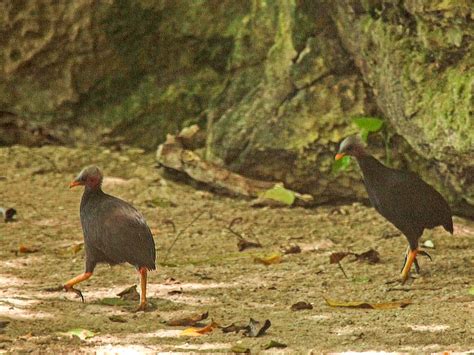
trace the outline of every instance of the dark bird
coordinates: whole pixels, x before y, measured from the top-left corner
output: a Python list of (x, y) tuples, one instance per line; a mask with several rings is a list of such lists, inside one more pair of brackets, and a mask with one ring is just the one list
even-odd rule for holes
[(84, 168), (77, 177), (70, 183), (70, 187), (79, 186), (85, 186), (80, 206), (80, 217), (84, 236), (85, 254), (85, 272), (67, 282), (63, 287), (68, 291), (72, 291), (79, 295), (84, 301), (81, 291), (72, 287), (80, 282), (89, 279), (98, 263), (106, 263), (113, 265), (127, 262), (134, 266), (140, 274), (140, 284), (141, 288), (139, 310), (145, 310), (147, 303), (146, 295), (147, 279), (147, 271), (155, 269), (155, 246), (152, 234), (143, 216), (130, 204), (120, 199), (104, 193), (101, 188), (103, 177), (101, 171), (95, 166)]
[(341, 142), (339, 150), (335, 157), (336, 161), (347, 155), (355, 157), (362, 172), (366, 189), (371, 203), (377, 211), (405, 235), (409, 243), (409, 248), (405, 257), (405, 262), (402, 271), (402, 283), (406, 282), (413, 263), (418, 273), (419, 269), (416, 259), (417, 254), (429, 256), (426, 252), (419, 250), (418, 242), (423, 233), (424, 229), (431, 229), (437, 226), (443, 226), (446, 231), (453, 233), (452, 213), (448, 204), (441, 194), (415, 174), (411, 172), (398, 170), (387, 167), (365, 151), (364, 147), (356, 136), (349, 136)]

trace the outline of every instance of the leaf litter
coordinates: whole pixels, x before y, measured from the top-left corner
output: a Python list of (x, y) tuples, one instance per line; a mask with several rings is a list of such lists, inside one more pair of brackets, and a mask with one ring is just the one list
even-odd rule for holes
[(313, 309), (313, 307), (310, 303), (303, 301), (299, 301), (291, 306), (290, 309), (293, 311), (305, 310), (309, 310)]
[(230, 233), (237, 237), (238, 240), (237, 245), (239, 251), (243, 251), (250, 248), (262, 248), (261, 244), (258, 240), (254, 241), (249, 240), (245, 238), (242, 234), (238, 232), (234, 229), (233, 228), (234, 225), (242, 222), (244, 220), (240, 217), (237, 217), (230, 221), (229, 225), (226, 228)]
[(400, 308), (404, 308), (413, 303), (410, 300), (396, 301), (377, 303), (371, 303), (363, 301), (341, 301), (325, 298), (327, 304), (332, 307), (354, 308), (369, 309), (374, 309), (383, 310)]
[(254, 257), (254, 261), (257, 263), (259, 263), (268, 266), (274, 264), (278, 264), (282, 262), (282, 255), (278, 253), (274, 253), (272, 254), (267, 256), (261, 257)]
[(166, 325), (171, 326), (193, 326), (202, 321), (208, 318), (209, 313), (207, 310), (207, 312), (200, 314), (198, 314), (176, 318), (171, 319), (166, 322)]
[(212, 332), (214, 329), (218, 328), (218, 324), (213, 321), (211, 321), (211, 323), (203, 327), (199, 328), (194, 327), (188, 328), (182, 331), (179, 335), (182, 336), (202, 336)]

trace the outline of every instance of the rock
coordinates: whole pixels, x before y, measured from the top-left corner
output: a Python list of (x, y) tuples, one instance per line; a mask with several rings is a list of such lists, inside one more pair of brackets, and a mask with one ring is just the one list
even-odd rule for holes
[[(384, 1), (340, 0), (236, 1), (112, 0), (108, 2), (33, 0), (0, 3), (1, 42), (0, 51), (0, 110), (22, 118), (11, 126), (11, 115), (5, 116), (0, 124), (29, 145), (76, 141), (47, 131), (47, 138), (36, 139), (37, 125), (79, 127), (92, 132), (85, 136), (133, 145), (149, 150), (183, 128), (195, 124), (208, 129), (189, 144), (191, 149), (206, 147), (203, 158), (251, 178), (281, 181), (290, 189), (313, 195), (315, 203), (367, 198), (356, 168), (335, 176), (331, 171), (332, 160), (339, 140), (357, 130), (351, 123), (351, 117), (361, 115), (382, 117), (385, 121), (385, 133), (369, 137), (369, 148), (380, 158), (390, 158), (391, 165), (415, 171), (447, 197), (457, 213), (474, 216), (474, 122), (472, 118), (473, 54), (473, 12), (467, 1)], [(12, 145), (11, 133), (0, 135), (0, 143)], [(386, 144), (392, 147), (393, 157), (385, 157)]]

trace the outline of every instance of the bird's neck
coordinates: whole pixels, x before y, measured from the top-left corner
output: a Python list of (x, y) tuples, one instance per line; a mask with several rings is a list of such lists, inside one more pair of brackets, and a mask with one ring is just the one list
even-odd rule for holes
[(104, 194), (102, 190), (100, 185), (92, 187), (86, 185), (84, 191), (83, 198), (84, 200), (88, 200), (90, 198), (94, 198), (92, 197), (102, 195)]
[(384, 170), (388, 168), (371, 155), (369, 154), (365, 154), (357, 157), (356, 158), (359, 166), (365, 178), (375, 177), (380, 175), (379, 173)]

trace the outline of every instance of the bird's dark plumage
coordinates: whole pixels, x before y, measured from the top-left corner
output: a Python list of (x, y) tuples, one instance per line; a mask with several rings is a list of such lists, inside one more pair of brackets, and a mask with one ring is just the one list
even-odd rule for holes
[(439, 192), (425, 182), (414, 173), (388, 168), (370, 155), (357, 158), (364, 177), (364, 183), (371, 202), (376, 210), (399, 229), (407, 238), (413, 250), (418, 246), (418, 240), (421, 236), (425, 228), (431, 229), (437, 226), (442, 226), (451, 233), (453, 232), (453, 225), (450, 208)]
[(111, 264), (129, 263), (138, 268), (145, 267), (149, 270), (155, 270), (155, 246), (152, 234), (143, 217), (133, 206), (122, 200), (104, 193), (100, 190), (85, 189), (81, 202), (80, 213), (82, 226), (84, 235), (86, 255), (86, 272), (92, 272), (96, 264), (103, 262)]
[(140, 283), (141, 289), (139, 310), (145, 310), (147, 303), (146, 297), (147, 277), (147, 270), (155, 270), (155, 246), (152, 234), (143, 216), (130, 204), (120, 199), (104, 193), (101, 188), (102, 180), (102, 174), (96, 166), (84, 168), (70, 185), (70, 187), (79, 186), (84, 186), (84, 191), (81, 202), (80, 211), (81, 222), (84, 236), (86, 263), (85, 272), (68, 281), (63, 287), (68, 291), (74, 291), (83, 298), (81, 292), (73, 286), (91, 277), (97, 263), (108, 263), (113, 265), (127, 262), (135, 266), (140, 274)]
[[(452, 214), (449, 206), (441, 194), (415, 174), (410, 172), (398, 170), (387, 167), (365, 151), (364, 147), (357, 137), (351, 136), (341, 142), (339, 151), (335, 158), (337, 159), (345, 155), (350, 155), (356, 158), (364, 178), (364, 183), (370, 200), (375, 209), (403, 233), (408, 240), (410, 248), (413, 253), (411, 262), (416, 262), (416, 254), (418, 250), (418, 240), (422, 236), (424, 229), (431, 229), (437, 226), (442, 226), (452, 234), (453, 230)], [(407, 277), (407, 271), (404, 267), (403, 278)], [(408, 271), (411, 264), (409, 262)]]

